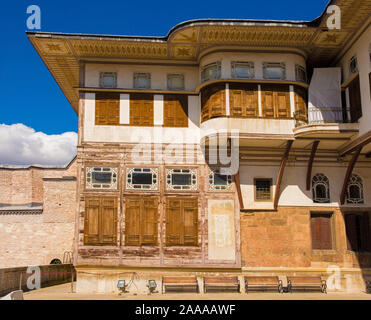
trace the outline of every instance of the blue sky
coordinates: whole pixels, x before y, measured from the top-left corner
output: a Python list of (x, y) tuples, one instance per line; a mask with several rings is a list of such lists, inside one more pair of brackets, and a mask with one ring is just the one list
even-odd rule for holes
[(0, 23), (2, 34), (2, 38), (0, 54), (0, 124), (10, 125), (20, 123), (48, 135), (73, 131), (77, 132), (77, 117), (49, 72), (25, 36), (27, 15), (26, 10), (29, 5), (38, 5), (41, 9), (41, 31), (75, 33), (138, 35), (165, 36), (174, 25), (187, 20), (202, 18), (296, 20), (313, 20), (321, 14), (329, 0), (313, 0), (309, 1), (287, 0), (261, 0), (197, 1), (193, 0), (181, 1), (125, 1), (69, 0), (57, 1), (45, 0), (41, 1), (31, 0), (3, 0), (0, 9)]

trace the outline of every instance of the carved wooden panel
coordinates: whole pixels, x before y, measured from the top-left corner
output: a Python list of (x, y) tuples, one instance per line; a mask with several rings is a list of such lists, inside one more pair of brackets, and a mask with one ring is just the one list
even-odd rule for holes
[(164, 125), (162, 126), (169, 127), (188, 127), (188, 96), (184, 95), (164, 95)]
[(285, 119), (290, 118), (290, 94), (288, 85), (262, 85), (262, 102), (263, 118), (278, 118)]
[(246, 84), (242, 85), (238, 84), (230, 84), (230, 90), (229, 94), (230, 98), (230, 113), (231, 117), (255, 118), (258, 117), (259, 112), (258, 109), (258, 85), (250, 85)]
[(95, 119), (95, 125), (119, 125), (120, 119), (120, 95), (117, 93), (96, 93)]
[(130, 126), (154, 126), (154, 103), (152, 94), (130, 94)]
[(209, 119), (224, 116), (226, 115), (225, 91), (225, 84), (217, 85), (207, 87), (202, 89), (201, 94), (202, 116), (202, 121), (205, 121)]

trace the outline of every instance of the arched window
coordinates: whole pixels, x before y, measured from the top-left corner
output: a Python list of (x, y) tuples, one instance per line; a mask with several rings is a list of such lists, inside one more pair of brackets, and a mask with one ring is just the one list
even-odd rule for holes
[(314, 176), (312, 180), (312, 184), (313, 202), (318, 203), (329, 203), (330, 201), (330, 196), (329, 181), (327, 177), (323, 174), (319, 173)]
[(61, 260), (57, 258), (54, 259), (49, 263), (53, 265), (56, 264), (62, 264)]
[(347, 203), (356, 204), (364, 203), (363, 190), (363, 182), (361, 177), (356, 174), (352, 174), (352, 175), (347, 186), (347, 192), (346, 196), (347, 200)]

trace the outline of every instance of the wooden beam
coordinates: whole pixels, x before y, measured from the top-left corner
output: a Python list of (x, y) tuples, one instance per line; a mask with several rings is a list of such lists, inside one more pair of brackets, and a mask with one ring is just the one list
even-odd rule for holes
[(365, 135), (365, 139), (363, 140), (356, 139), (349, 147), (349, 149), (345, 149), (347, 150), (340, 153), (342, 154), (340, 154), (342, 157), (348, 154), (352, 153), (358, 149), (359, 147), (363, 147), (371, 143), (371, 131), (370, 131)]
[(274, 209), (276, 210), (278, 206), (278, 204), (280, 193), (280, 188), (284, 172), (288, 158), (290, 150), (294, 141), (291, 140), (287, 142), (287, 143), (285, 152), (281, 161), (281, 163), (277, 179), (275, 192), (274, 201)]
[(235, 178), (235, 182), (238, 196), (240, 206), (240, 210), (243, 210), (244, 208), (243, 200), (242, 195), (241, 189), (239, 176), (239, 172), (237, 172), (234, 177)]
[(320, 141), (317, 140), (313, 142), (311, 154), (308, 163), (307, 173), (306, 182), (306, 190), (309, 191), (310, 189), (311, 181), (312, 169), (315, 155)]
[(360, 146), (356, 151), (353, 156), (350, 162), (349, 163), (345, 177), (341, 193), (340, 200), (341, 205), (344, 205), (345, 201), (346, 192), (350, 177), (351, 177), (354, 167), (357, 161), (363, 147), (364, 146)]

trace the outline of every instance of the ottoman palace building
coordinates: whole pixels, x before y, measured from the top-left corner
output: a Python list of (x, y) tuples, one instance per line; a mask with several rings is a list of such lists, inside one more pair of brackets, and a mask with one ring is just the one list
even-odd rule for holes
[[(27, 32), (28, 38), (53, 76), (78, 116), (78, 143), (76, 160), (65, 168), (32, 168), (39, 173), (40, 188), (45, 191), (38, 201), (40, 220), (58, 188), (68, 184), (70, 193), (58, 200), (65, 209), (60, 216), (49, 214), (53, 219), (62, 219), (63, 215), (75, 217), (68, 231), (60, 229), (56, 240), (64, 238), (63, 246), (73, 252), (73, 262), (77, 272), (77, 291), (114, 292), (118, 279), (134, 280), (136, 284), (130, 290), (144, 290), (148, 279), (160, 280), (165, 275), (269, 275), (320, 274), (325, 278), (338, 276), (337, 281), (329, 283), (329, 290), (359, 290), (364, 287), (364, 279), (371, 270), (371, 0), (331, 0), (329, 5), (337, 5), (341, 13), (340, 30), (330, 25), (337, 11), (325, 12), (312, 22), (281, 21), (227, 20), (208, 19), (188, 21), (173, 27), (166, 37), (123, 36)], [(33, 169), (2, 167), (1, 172), (9, 175)]]

